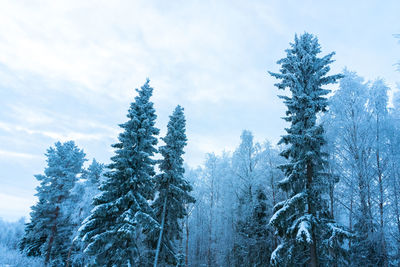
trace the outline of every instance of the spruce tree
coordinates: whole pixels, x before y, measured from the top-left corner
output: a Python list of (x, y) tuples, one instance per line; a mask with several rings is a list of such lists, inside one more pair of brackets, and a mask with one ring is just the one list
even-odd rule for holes
[(88, 243), (85, 252), (94, 257), (96, 265), (111, 266), (135, 266), (139, 258), (138, 239), (141, 230), (146, 231), (159, 225), (152, 217), (152, 210), (148, 202), (154, 198), (154, 186), (152, 180), (156, 161), (152, 158), (157, 151), (155, 147), (157, 143), (157, 137), (159, 130), (155, 127), (156, 113), (150, 100), (153, 90), (148, 81), (139, 89), (135, 89), (138, 93), (130, 107), (127, 115), (128, 121), (120, 126), (124, 131), (118, 136), (119, 142), (113, 145), (116, 154), (111, 158), (112, 163), (107, 166), (108, 170), (105, 174), (106, 180), (100, 187), (101, 194), (93, 200), (94, 208), (89, 216), (84, 222), (80, 230), (80, 234), (84, 242)]
[[(236, 230), (240, 237), (234, 245), (236, 251), (235, 266), (259, 267), (264, 266), (269, 262), (273, 247), (273, 237), (271, 229), (268, 225), (267, 218), (271, 216), (268, 214), (267, 199), (264, 190), (261, 186), (257, 186), (255, 192), (255, 197), (254, 202), (250, 203), (244, 202), (249, 210), (250, 214), (239, 219), (239, 220), (236, 226)], [(243, 199), (239, 200), (242, 202)]]
[(156, 267), (158, 262), (162, 266), (171, 265), (176, 266), (179, 261), (177, 246), (177, 241), (182, 239), (182, 230), (181, 221), (187, 214), (186, 204), (195, 202), (194, 198), (189, 194), (193, 187), (185, 180), (184, 176), (183, 155), (187, 140), (185, 132), (185, 119), (182, 107), (178, 105), (171, 116), (167, 128), (167, 135), (162, 139), (166, 144), (158, 149), (163, 157), (159, 165), (160, 173), (155, 178), (156, 187), (158, 192), (158, 196), (152, 205), (157, 220), (161, 227), (150, 233), (150, 241), (155, 249), (155, 257), (153, 265)]
[(92, 162), (87, 169), (83, 171), (82, 177), (88, 185), (86, 186), (91, 187), (98, 189), (97, 188), (99, 184), (100, 186), (100, 180), (104, 170), (104, 164), (100, 163), (94, 159), (93, 158)]
[(72, 237), (72, 231), (70, 213), (65, 207), (65, 203), (69, 200), (71, 191), (74, 186), (77, 179), (77, 175), (81, 172), (85, 157), (84, 152), (77, 147), (73, 141), (63, 143), (57, 142), (54, 147), (50, 147), (46, 153), (48, 165), (43, 174), (34, 176), (41, 182), (37, 189), (38, 203), (32, 207), (31, 218), (30, 222), (26, 225), (25, 234), (21, 242), (21, 248), (28, 256), (44, 256), (46, 264), (50, 263), (51, 265), (58, 266), (65, 264)]
[(316, 57), (321, 51), (317, 38), (310, 34), (305, 33), (299, 37), (295, 36), (294, 42), (286, 52), (287, 56), (276, 63), (281, 65), (280, 73), (269, 73), (274, 77), (282, 81), (274, 85), (283, 90), (289, 88), (292, 96), (281, 96), (287, 108), (285, 120), (291, 123), (290, 127), (286, 129), (287, 134), (283, 136), (279, 143), (287, 145), (285, 150), (280, 154), (290, 162), (280, 166), (286, 177), (278, 184), (287, 194), (287, 199), (277, 204), (274, 208), (274, 214), (270, 220), (270, 224), (276, 228), (276, 232), (281, 238), (281, 242), (271, 256), (271, 264), (277, 266), (302, 266), (306, 264), (310, 266), (332, 266), (341, 248), (336, 246), (337, 243), (341, 244), (343, 238), (350, 235), (336, 224), (329, 212), (326, 194), (327, 194), (329, 178), (325, 172), (327, 155), (320, 150), (325, 143), (323, 126), (317, 123), (317, 117), (320, 112), (325, 112), (327, 108), (327, 100), (325, 96), (330, 92), (321, 86), (332, 84), (343, 76), (340, 74), (328, 76), (329, 64), (333, 62), (333, 52), (323, 57)]

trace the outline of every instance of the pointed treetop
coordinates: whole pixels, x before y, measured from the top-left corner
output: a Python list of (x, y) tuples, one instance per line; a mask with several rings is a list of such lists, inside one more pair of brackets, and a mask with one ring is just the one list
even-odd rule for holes
[[(170, 119), (167, 126), (167, 134), (166, 136), (161, 138), (165, 143), (169, 143), (170, 145), (175, 144), (174, 146), (178, 146), (181, 147), (180, 153), (184, 154), (183, 148), (186, 144), (187, 139), (185, 134), (186, 128), (185, 130), (186, 120), (184, 114), (184, 110), (179, 104), (175, 109), (172, 115), (169, 115)], [(167, 149), (165, 148), (161, 148), (161, 152), (163, 149)]]
[(153, 89), (150, 85), (150, 79), (148, 78), (146, 78), (146, 82), (144, 84), (140, 89), (136, 88), (135, 91), (136, 91), (140, 94), (134, 98), (136, 101), (141, 98), (146, 97), (147, 101), (151, 96), (153, 91)]
[(98, 184), (100, 182), (100, 178), (104, 169), (104, 164), (98, 163), (94, 157), (92, 161), (92, 162), (85, 173), (84, 174), (85, 178), (89, 180), (90, 182), (94, 184)]
[(325, 76), (330, 70), (329, 64), (335, 61), (332, 58), (335, 53), (334, 51), (329, 54), (320, 58), (316, 56), (322, 51), (317, 37), (307, 32), (299, 36), (295, 35), (294, 43), (290, 43), (291, 48), (285, 50), (287, 56), (277, 61), (277, 64), (281, 65), (280, 73), (268, 72), (274, 77), (283, 81), (274, 85), (283, 90), (288, 87), (292, 92), (294, 94), (302, 94), (300, 93), (310, 94), (312, 91), (318, 95), (325, 95), (329, 93), (329, 90), (322, 89), (320, 86), (334, 83), (344, 75), (340, 74)]

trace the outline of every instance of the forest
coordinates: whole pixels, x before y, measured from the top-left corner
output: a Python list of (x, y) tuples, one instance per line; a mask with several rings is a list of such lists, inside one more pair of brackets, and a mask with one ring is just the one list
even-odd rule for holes
[(276, 94), (287, 107), (286, 116), (282, 118), (288, 125), (278, 144), (265, 140), (256, 140), (250, 129), (243, 130), (235, 150), (205, 154), (204, 164), (196, 168), (190, 167), (184, 162), (185, 146), (191, 141), (186, 135), (185, 107), (178, 106), (171, 112), (165, 136), (159, 137), (160, 130), (155, 127), (157, 112), (152, 102), (153, 90), (148, 79), (136, 92), (136, 96), (131, 103), (116, 143), (112, 145), (114, 154), (106, 164), (87, 158), (83, 148), (78, 147), (73, 140), (52, 144), (45, 153), (48, 162), (42, 173), (33, 176), (40, 183), (36, 190), (37, 203), (31, 207), (30, 217), (13, 223), (0, 221), (0, 265), (5, 266), (228, 266), (242, 267), (284, 266), (400, 266), (400, 134), (400, 94), (388, 86), (382, 78), (360, 77), (356, 71), (345, 69), (340, 73), (331, 73), (330, 65), (334, 61), (335, 53), (321, 54), (321, 47), (315, 35), (304, 33), (296, 36), (285, 50), (285, 57), (278, 60), (279, 72), (265, 72), (276, 79)]

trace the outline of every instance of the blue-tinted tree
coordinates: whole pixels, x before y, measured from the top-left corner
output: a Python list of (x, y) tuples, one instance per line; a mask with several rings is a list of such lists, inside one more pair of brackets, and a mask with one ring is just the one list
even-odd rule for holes
[(273, 250), (273, 233), (271, 228), (268, 224), (268, 219), (272, 215), (268, 213), (271, 209), (268, 205), (268, 200), (265, 193), (265, 189), (260, 186), (256, 186), (254, 189), (254, 199), (251, 203), (244, 202), (246, 205), (242, 208), (246, 208), (250, 211), (246, 215), (238, 219), (238, 222), (236, 226), (236, 230), (240, 238), (237, 238), (235, 246), (236, 251), (235, 256), (235, 266), (261, 267), (266, 265), (270, 260), (270, 256)]
[(37, 189), (38, 203), (32, 207), (31, 220), (26, 227), (25, 234), (21, 242), (21, 249), (27, 253), (27, 255), (36, 256), (43, 255), (45, 258), (45, 262), (57, 266), (65, 264), (72, 238), (72, 232), (70, 212), (65, 207), (65, 203), (69, 202), (71, 190), (74, 186), (78, 175), (82, 170), (82, 166), (85, 160), (85, 153), (77, 147), (73, 141), (63, 143), (57, 142), (54, 148), (50, 147), (47, 151), (47, 167), (44, 172), (44, 175), (36, 175), (35, 177), (41, 182)]
[(167, 135), (162, 139), (166, 144), (158, 149), (163, 157), (159, 165), (160, 173), (155, 178), (156, 187), (158, 192), (158, 196), (152, 205), (156, 218), (160, 225), (160, 229), (150, 232), (149, 236), (152, 240), (152, 246), (155, 250), (154, 267), (159, 263), (162, 266), (171, 265), (176, 266), (181, 259), (178, 254), (177, 241), (182, 239), (182, 231), (181, 220), (187, 216), (187, 205), (196, 201), (189, 193), (192, 191), (192, 186), (185, 180), (184, 176), (183, 155), (187, 140), (185, 132), (186, 122), (183, 111), (183, 108), (178, 105), (171, 116), (167, 126)]
[(386, 220), (386, 210), (388, 205), (387, 196), (387, 180), (389, 177), (389, 171), (387, 163), (389, 161), (390, 141), (388, 135), (389, 131), (388, 94), (389, 88), (382, 79), (378, 79), (370, 86), (369, 93), (368, 109), (372, 118), (372, 126), (373, 136), (372, 143), (375, 159), (372, 165), (373, 170), (372, 174), (376, 185), (377, 185), (377, 199), (379, 214), (379, 219), (377, 235), (378, 250), (379, 254), (377, 261), (381, 266), (388, 266), (389, 261), (388, 256), (387, 242), (385, 234)]
[[(342, 216), (347, 213), (349, 228), (354, 231), (355, 238), (349, 241), (351, 256), (351, 263), (357, 266), (383, 265), (386, 248), (383, 232), (383, 209), (378, 208), (377, 218), (382, 220), (375, 220), (373, 198), (380, 205), (383, 194), (383, 176), (386, 172), (382, 161), (386, 148), (384, 140), (383, 123), (387, 103), (386, 90), (380, 86), (375, 85), (373, 90), (368, 82), (366, 82), (354, 72), (344, 70), (345, 77), (341, 80), (339, 88), (331, 98), (329, 115), (330, 119), (330, 128), (327, 135), (329, 140), (335, 147), (335, 163), (339, 170), (341, 189), (337, 196), (343, 206), (348, 207), (348, 212), (342, 211)], [(379, 231), (377, 221), (380, 221), (382, 231)], [(377, 185), (376, 192), (374, 187)]]
[(89, 217), (90, 212), (93, 208), (92, 202), (94, 197), (99, 193), (99, 188), (105, 166), (94, 159), (88, 168), (83, 170), (80, 180), (76, 183), (74, 188), (71, 191), (71, 198), (66, 204), (70, 211), (71, 215), (71, 225), (73, 228), (73, 242), (69, 250), (67, 261), (69, 266), (83, 266), (91, 261), (89, 257), (83, 253), (83, 251), (86, 245), (79, 237), (79, 232), (78, 230), (85, 218)]
[(328, 191), (329, 179), (325, 171), (327, 155), (322, 152), (322, 147), (325, 143), (323, 127), (317, 123), (317, 117), (320, 112), (326, 111), (328, 102), (326, 96), (330, 91), (321, 87), (337, 82), (343, 75), (327, 75), (330, 69), (329, 64), (333, 62), (333, 52), (321, 58), (317, 56), (321, 51), (317, 38), (311, 34), (305, 33), (299, 37), (295, 36), (295, 39), (290, 48), (286, 50), (286, 57), (278, 61), (281, 66), (280, 73), (269, 73), (281, 81), (275, 85), (280, 89), (289, 89), (292, 96), (280, 96), (287, 107), (285, 120), (291, 124), (286, 130), (287, 134), (282, 137), (280, 143), (288, 146), (281, 154), (290, 161), (280, 167), (285, 173), (286, 178), (280, 181), (279, 185), (287, 194), (287, 199), (277, 204), (274, 208), (274, 214), (270, 220), (270, 224), (276, 228), (276, 232), (281, 238), (281, 242), (271, 255), (271, 263), (276, 266), (293, 266), (305, 264), (312, 266), (329, 266), (334, 260), (336, 252), (333, 251), (332, 240), (341, 240), (348, 234), (338, 226), (330, 215), (326, 195)]
[(138, 237), (140, 230), (148, 231), (158, 226), (158, 222), (153, 219), (152, 212), (149, 202), (154, 196), (154, 185), (152, 179), (154, 171), (155, 160), (152, 158), (157, 151), (155, 147), (157, 143), (157, 137), (159, 131), (155, 126), (156, 113), (150, 100), (153, 90), (148, 81), (139, 89), (135, 89), (138, 93), (130, 107), (127, 115), (128, 121), (120, 126), (124, 131), (118, 136), (119, 142), (113, 145), (116, 154), (111, 158), (112, 163), (107, 166), (108, 170), (105, 174), (106, 180), (100, 187), (101, 194), (93, 200), (94, 208), (89, 216), (84, 222), (80, 230), (84, 242), (89, 243), (84, 252), (94, 256), (96, 265), (113, 266), (135, 266), (139, 258)]

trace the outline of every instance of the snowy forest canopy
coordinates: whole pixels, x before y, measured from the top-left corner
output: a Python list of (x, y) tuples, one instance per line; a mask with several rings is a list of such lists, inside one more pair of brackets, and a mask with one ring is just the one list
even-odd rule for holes
[[(272, 144), (268, 141), (257, 142), (249, 130), (243, 131), (236, 149), (221, 155), (207, 154), (203, 166), (192, 169), (182, 162), (186, 142), (184, 109), (178, 105), (170, 117), (166, 135), (159, 140), (159, 129), (155, 128), (156, 113), (151, 100), (153, 89), (147, 79), (129, 108), (126, 122), (120, 125), (122, 132), (113, 146), (115, 153), (109, 164), (105, 165), (93, 159), (88, 168), (84, 168), (85, 154), (73, 141), (58, 143), (46, 150), (47, 164), (43, 173), (34, 177), (40, 182), (36, 194), (38, 201), (32, 208), (29, 221), (25, 224), (23, 220), (13, 223), (0, 222), (0, 264), (23, 266), (250, 266), (400, 266), (400, 123), (400, 95), (396, 93), (389, 103), (390, 87), (381, 79), (366, 81), (355, 72), (346, 69), (340, 74), (331, 74), (329, 65), (333, 62), (334, 53), (319, 57), (321, 48), (315, 36), (305, 33), (297, 37), (286, 51), (286, 57), (278, 61), (280, 73), (269, 73), (277, 79), (276, 88), (290, 91), (281, 97), (287, 107), (285, 120), (290, 124), (278, 145)], [(324, 87), (338, 82), (338, 88), (331, 92)]]

